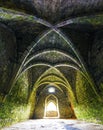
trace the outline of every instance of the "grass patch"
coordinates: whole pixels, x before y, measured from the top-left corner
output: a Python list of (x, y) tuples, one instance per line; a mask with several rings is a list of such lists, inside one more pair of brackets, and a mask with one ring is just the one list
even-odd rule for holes
[(96, 105), (92, 105), (88, 106), (90, 105), (84, 106), (86, 105), (80, 105), (79, 107), (79, 105), (74, 109), (76, 114), (77, 118), (83, 120), (90, 122), (99, 123), (99, 124), (103, 124), (103, 116), (102, 112), (103, 114), (103, 109), (102, 104), (94, 104)]
[(15, 103), (14, 105), (14, 103), (6, 102), (5, 103), (1, 103), (0, 106), (0, 128), (7, 126), (8, 126), (17, 122), (18, 122), (28, 119), (30, 114), (30, 106), (28, 104), (24, 104), (20, 105)]

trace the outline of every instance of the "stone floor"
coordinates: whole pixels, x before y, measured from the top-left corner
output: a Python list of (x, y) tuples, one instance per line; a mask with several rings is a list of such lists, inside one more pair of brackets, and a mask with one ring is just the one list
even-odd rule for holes
[(2, 130), (103, 130), (103, 125), (100, 125), (92, 123), (87, 123), (83, 121), (75, 120), (58, 119), (57, 119), (42, 119), (38, 120), (30, 120), (23, 122), (13, 125), (12, 126), (7, 128), (3, 128)]

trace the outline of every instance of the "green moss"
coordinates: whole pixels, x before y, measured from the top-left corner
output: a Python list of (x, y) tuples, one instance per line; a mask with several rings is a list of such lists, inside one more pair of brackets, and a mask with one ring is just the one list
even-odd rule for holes
[(28, 15), (24, 13), (21, 13), (17, 11), (9, 10), (11, 9), (0, 8), (0, 20), (3, 21), (1, 20), (6, 21), (10, 20), (15, 21), (24, 21), (35, 22), (33, 23), (37, 22), (37, 18), (31, 15)]
[(36, 93), (37, 92), (33, 91), (30, 96), (29, 101), (28, 101), (31, 107), (30, 108), (30, 118), (34, 117), (33, 116), (34, 111), (35, 107), (36, 99)]
[(76, 78), (76, 92), (79, 104), (85, 104), (86, 105), (92, 102), (92, 101), (97, 99), (98, 101), (98, 98), (94, 90), (95, 86), (91, 86), (91, 84), (84, 78), (86, 77), (83, 77), (78, 71)]
[(79, 17), (75, 19), (73, 19), (73, 22), (76, 23), (88, 24), (95, 25), (93, 26), (98, 25), (102, 25), (103, 23), (103, 14), (98, 14), (100, 15), (89, 16)]
[(10, 101), (15, 102), (19, 104), (26, 103), (28, 99), (28, 91), (29, 87), (28, 89), (29, 86), (28, 77), (27, 73), (24, 73), (18, 80), (15, 84), (15, 85), (9, 94), (7, 98), (7, 101)]
[(3, 126), (8, 126), (17, 122), (25, 120), (29, 118), (30, 110), (30, 106), (26, 104), (23, 104), (22, 106), (18, 104), (9, 102), (5, 102), (5, 103), (0, 104), (0, 128), (5, 127)]
[(84, 104), (80, 105), (79, 105), (74, 108), (77, 118), (83, 120), (91, 122), (99, 123), (103, 124), (103, 115), (100, 113), (103, 113), (103, 109), (102, 104), (97, 102), (97, 104), (94, 100), (94, 103), (91, 105), (82, 105)]
[[(12, 89), (8, 96), (7, 97), (6, 101), (5, 102), (0, 104), (0, 126), (1, 128), (5, 126), (8, 126), (17, 122), (25, 120), (29, 118), (30, 116), (32, 103), (30, 102), (28, 102), (28, 89), (29, 85), (28, 80), (28, 74), (26, 73), (24, 73), (18, 80), (15, 85)], [(33, 96), (32, 98), (34, 99)]]
[[(75, 97), (73, 101), (73, 102), (75, 114), (76, 114), (77, 118), (82, 120), (98, 123), (103, 123), (103, 115), (100, 113), (103, 113), (103, 110), (102, 103), (99, 99), (98, 101), (98, 98), (94, 92), (92, 88), (86, 79), (78, 72), (76, 78), (76, 94), (78, 102), (77, 104)], [(73, 94), (72, 96), (74, 96)]]

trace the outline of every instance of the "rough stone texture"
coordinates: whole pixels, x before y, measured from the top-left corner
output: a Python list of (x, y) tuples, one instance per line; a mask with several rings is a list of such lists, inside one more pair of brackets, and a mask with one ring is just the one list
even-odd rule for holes
[[(76, 30), (72, 28), (73, 29), (69, 29), (69, 27), (65, 26), (63, 29), (63, 30), (71, 41), (75, 46), (79, 52), (83, 59), (86, 63), (87, 65), (89, 61), (88, 54), (89, 56), (88, 52), (90, 51), (90, 46), (91, 48), (92, 41), (94, 37), (94, 34), (90, 31), (88, 30), (90, 29), (84, 30), (86, 29), (79, 29), (81, 28), (76, 29)], [(84, 26), (85, 28), (85, 25)]]
[(92, 44), (90, 56), (91, 56), (90, 60), (91, 59), (90, 65), (91, 69), (90, 70), (93, 77), (98, 87), (99, 94), (103, 96), (102, 92), (103, 94), (103, 31), (99, 31), (95, 33), (95, 36), (94, 43)]
[[(73, 105), (76, 106), (76, 105), (83, 109), (79, 113), (79, 115), (85, 114), (86, 115), (80, 119), (86, 119), (89, 114), (89, 118), (97, 120), (103, 120), (101, 113), (99, 113), (103, 111), (102, 107), (103, 77), (102, 79), (103, 65), (103, 46), (102, 42), (103, 15), (102, 13), (103, 9), (103, 0), (86, 0), (88, 1), (80, 0), (43, 0), (11, 0), (7, 1), (1, 0), (0, 3), (0, 68), (0, 77), (1, 84), (0, 89), (1, 93), (7, 94), (11, 88), (12, 84), (8, 84), (8, 81), (12, 79), (13, 66), (16, 61), (15, 73), (14, 77), (17, 76), (17, 79), (25, 71), (29, 70), (29, 77), (25, 80), (29, 80), (28, 96), (28, 100), (31, 100), (32, 105), (31, 109), (31, 113), (30, 117), (35, 116), (35, 118), (43, 118), (44, 112), (44, 103), (45, 99), (48, 94), (44, 91), (45, 85), (50, 85), (50, 83), (54, 83), (55, 88), (57, 89), (57, 93), (55, 95), (58, 99), (59, 102), (60, 118), (70, 118), (74, 117)], [(96, 84), (92, 80), (90, 77), (89, 72), (91, 73), (92, 77)], [(35, 115), (31, 114), (35, 107), (36, 108), (34, 112)], [(101, 86), (96, 88), (95, 85)], [(88, 111), (85, 112), (84, 108)], [(49, 68), (53, 68), (50, 71)], [(79, 110), (78, 107), (76, 112)], [(23, 84), (21, 82), (20, 86)], [(63, 93), (60, 92), (63, 91)]]
[[(57, 97), (58, 101), (59, 110), (60, 116), (60, 118), (71, 118), (75, 115), (74, 114), (71, 109), (70, 107), (70, 103), (71, 102), (67, 101), (67, 98), (63, 92), (59, 92), (61, 91), (59, 90), (56, 88), (55, 87), (56, 91), (53, 95)], [(44, 90), (38, 95), (37, 102), (35, 107), (34, 118), (41, 119), (39, 118), (44, 118), (45, 103), (45, 101), (46, 97), (50, 95), (49, 91), (48, 93), (48, 88), (46, 88), (48, 87), (44, 88)]]
[(7, 89), (9, 82), (10, 81), (13, 74), (13, 68), (15, 64), (16, 60), (15, 62), (16, 58), (15, 60), (16, 54), (16, 45), (15, 41), (16, 42), (14, 33), (7, 27), (5, 25), (1, 24), (0, 25), (0, 83), (1, 83), (0, 87), (1, 93), (4, 93), (5, 95), (5, 89)]
[(84, 13), (87, 14), (95, 13), (103, 11), (102, 10), (103, 4), (102, 0), (91, 0), (93, 1), (89, 0), (86, 1), (82, 0), (77, 0), (79, 1), (75, 0), (71, 1), (72, 0), (54, 0), (56, 1), (50, 0), (51, 1), (45, 0), (21, 0), (23, 1), (19, 0), (11, 0), (7, 1), (1, 0), (0, 3), (1, 6), (18, 10), (22, 10), (21, 11), (35, 15), (39, 17), (48, 20), (46, 21), (55, 22), (63, 20), (61, 19), (66, 19), (71, 16), (73, 17), (79, 15), (84, 15)]

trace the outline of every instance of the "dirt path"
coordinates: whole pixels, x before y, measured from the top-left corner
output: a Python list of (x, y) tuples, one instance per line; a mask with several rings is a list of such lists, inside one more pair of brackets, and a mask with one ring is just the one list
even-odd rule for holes
[(10, 127), (2, 129), (3, 130), (103, 130), (103, 125), (100, 125), (92, 123), (87, 123), (82, 121), (74, 120), (57, 119), (41, 119), (39, 120), (30, 120), (20, 123), (13, 125)]

